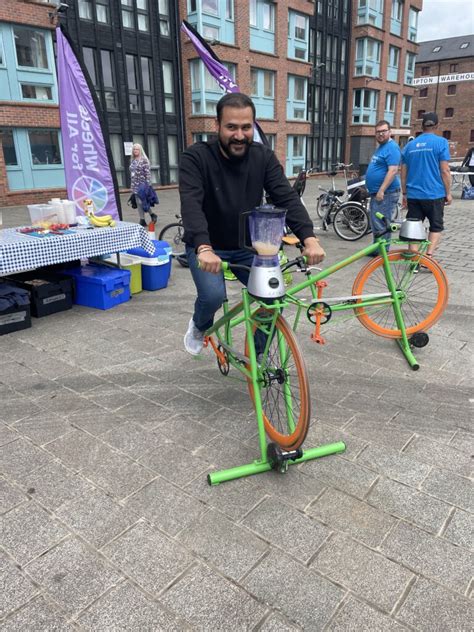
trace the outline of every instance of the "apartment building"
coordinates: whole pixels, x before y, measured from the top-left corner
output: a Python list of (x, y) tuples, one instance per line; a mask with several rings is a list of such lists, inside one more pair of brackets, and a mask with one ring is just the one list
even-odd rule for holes
[(347, 124), (346, 154), (351, 162), (364, 174), (375, 147), (374, 126), (378, 120), (385, 119), (392, 125), (392, 137), (403, 147), (411, 133), (411, 116), (413, 99), (416, 55), (418, 50), (417, 37), (418, 17), (422, 7), (422, 0), (352, 0), (352, 43), (350, 57), (349, 102)]
[(421, 133), (421, 117), (425, 112), (436, 111), (439, 118), (439, 132), (449, 141), (451, 158), (462, 159), (470, 148), (474, 147), (474, 35), (469, 35), (422, 42), (416, 59), (414, 84), (415, 88), (414, 105), (411, 118), (413, 134)]
[[(344, 92), (347, 88), (345, 65), (340, 63), (340, 57), (346, 55), (348, 50), (349, 0), (311, 3), (306, 0), (283, 0), (277, 3), (270, 0), (180, 0), (180, 13), (213, 47), (220, 60), (225, 64), (241, 91), (251, 96), (256, 106), (257, 119), (289, 176), (294, 175), (310, 163), (326, 170), (329, 165), (342, 157), (345, 122), (344, 117)], [(191, 43), (182, 34), (183, 86), (186, 115), (186, 144), (201, 140), (209, 140), (215, 136), (215, 105), (223, 93), (205, 68)]]

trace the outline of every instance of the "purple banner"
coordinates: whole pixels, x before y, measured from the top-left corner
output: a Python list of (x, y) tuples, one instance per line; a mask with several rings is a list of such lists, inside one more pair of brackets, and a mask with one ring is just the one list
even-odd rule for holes
[[(222, 89), (228, 93), (230, 92), (237, 93), (241, 91), (230, 75), (228, 70), (220, 61), (214, 52), (196, 30), (187, 22), (183, 20), (181, 24), (181, 30), (189, 37), (201, 59), (211, 75), (217, 82)], [(263, 144), (268, 145), (268, 141), (259, 125), (255, 121), (254, 132), (254, 140)]]
[(84, 200), (89, 199), (93, 201), (97, 215), (109, 214), (120, 220), (113, 177), (99, 118), (91, 92), (79, 62), (67, 39), (58, 26), (56, 30), (57, 44), (57, 58), (59, 93), (59, 103), (64, 163), (68, 198), (76, 202), (76, 211), (84, 215)]

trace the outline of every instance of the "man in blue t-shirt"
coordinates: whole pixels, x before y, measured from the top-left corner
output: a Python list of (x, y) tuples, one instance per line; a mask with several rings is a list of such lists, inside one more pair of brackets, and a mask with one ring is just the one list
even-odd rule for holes
[[(423, 220), (428, 217), (430, 225), (428, 238), (431, 243), (426, 254), (431, 256), (439, 243), (444, 226), (443, 222), (444, 206), (451, 204), (451, 175), (448, 162), (450, 158), (449, 147), (447, 140), (437, 135), (438, 115), (432, 111), (422, 115), (422, 129), (423, 133), (407, 144), (402, 155), (402, 168), (401, 172), (403, 203), (408, 206), (407, 218)], [(415, 251), (419, 248), (416, 243), (410, 243), (410, 250)]]
[[(400, 193), (400, 181), (398, 173), (401, 157), (399, 146), (390, 137), (391, 125), (385, 120), (380, 120), (375, 127), (375, 136), (379, 145), (372, 157), (365, 176), (366, 187), (371, 197), (370, 202), (370, 219), (374, 242), (377, 234), (385, 229), (385, 222), (376, 217), (374, 213), (381, 212), (390, 222), (394, 214)], [(390, 240), (391, 232), (384, 232), (384, 238)]]

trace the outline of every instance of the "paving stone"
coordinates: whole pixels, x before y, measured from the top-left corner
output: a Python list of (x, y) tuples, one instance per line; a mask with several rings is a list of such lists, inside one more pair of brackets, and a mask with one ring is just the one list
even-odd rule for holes
[(392, 425), (385, 422), (374, 415), (370, 417), (365, 414), (356, 414), (355, 418), (344, 429), (351, 434), (353, 434), (369, 442), (386, 446), (395, 450), (401, 450), (407, 443), (413, 435), (413, 432), (397, 428)]
[(259, 599), (282, 612), (290, 621), (295, 622), (306, 630), (323, 630), (335, 611), (345, 594), (343, 590), (282, 553), (274, 551), (268, 556), (255, 568), (251, 572), (243, 582), (245, 587)]
[(412, 573), (395, 563), (349, 538), (341, 534), (335, 534), (317, 555), (310, 567), (317, 569), (324, 575), (386, 612), (390, 612), (402, 594), (413, 577)]
[(405, 448), (404, 453), (420, 461), (442, 469), (446, 469), (462, 475), (469, 476), (472, 472), (472, 464), (469, 456), (449, 446), (438, 443), (428, 438), (417, 437)]
[[(345, 407), (358, 413), (363, 413), (380, 421), (388, 421), (398, 413), (401, 407), (400, 404), (396, 404), (389, 402), (383, 398), (378, 399), (371, 393), (366, 395), (358, 391), (347, 394), (338, 402), (340, 406)], [(369, 386), (367, 390), (371, 390)], [(362, 376), (365, 373), (361, 372)]]
[(158, 447), (160, 443), (157, 435), (132, 422), (127, 422), (111, 430), (101, 436), (101, 440), (105, 442), (134, 459), (138, 459), (143, 455)]
[(315, 447), (337, 442), (341, 441), (345, 443), (346, 448), (342, 454), (345, 459), (354, 460), (367, 444), (367, 442), (338, 428), (331, 427), (327, 424), (312, 422), (309, 427), (308, 435), (305, 441), (305, 447)]
[(13, 509), (1, 518), (2, 544), (14, 559), (24, 566), (29, 561), (48, 549), (57, 542), (70, 533), (65, 527), (55, 520), (43, 509), (35, 503), (30, 501)]
[(6, 424), (0, 422), (0, 446), (2, 446), (12, 442), (19, 438), (18, 434), (13, 428), (9, 428)]
[(127, 508), (120, 505), (98, 489), (85, 493), (74, 501), (62, 505), (56, 512), (57, 517), (69, 526), (69, 528), (96, 547), (99, 548), (114, 538), (120, 533), (136, 522), (137, 516)]
[(454, 513), (446, 529), (442, 537), (459, 546), (470, 550), (474, 550), (474, 515), (458, 509)]
[(50, 442), (70, 432), (72, 428), (66, 420), (56, 415), (49, 415), (45, 416), (43, 413), (32, 418), (25, 419), (16, 423), (14, 427), (19, 433), (28, 437), (36, 445), (41, 446)]
[(85, 397), (82, 397), (64, 389), (63, 392), (50, 393), (37, 400), (37, 403), (41, 408), (50, 412), (61, 414), (65, 411), (74, 412), (72, 411), (91, 410), (95, 410), (99, 412), (99, 407)]
[(417, 487), (425, 478), (432, 468), (428, 465), (420, 462), (386, 446), (380, 446), (372, 444), (364, 449), (362, 453), (358, 456), (356, 462), (372, 470), (410, 486)]
[(322, 482), (347, 492), (362, 499), (377, 478), (376, 474), (339, 456), (331, 455), (330, 456), (305, 462), (304, 473)]
[[(353, 410), (328, 402), (316, 396), (316, 400), (312, 406), (312, 417), (314, 417), (314, 423), (324, 423), (337, 428), (342, 428), (355, 414)], [(322, 396), (323, 398), (326, 394), (319, 384), (319, 377), (318, 380), (318, 390), (321, 390)], [(313, 425), (313, 420), (310, 425), (310, 430)]]
[(439, 419), (435, 416), (427, 413), (420, 402), (420, 406), (416, 412), (406, 411), (402, 411), (388, 424), (392, 428), (398, 430), (402, 429), (424, 437), (428, 437), (440, 442), (447, 443), (452, 439), (457, 429), (452, 419)]
[(268, 549), (268, 545), (244, 527), (234, 524), (227, 518), (215, 510), (211, 510), (196, 520), (179, 534), (179, 540), (187, 547), (195, 552), (200, 558), (209, 563), (225, 575), (236, 581), (251, 569)]
[(68, 415), (68, 420), (71, 425), (85, 431), (94, 436), (99, 436), (108, 431), (116, 428), (127, 422), (124, 418), (112, 412), (103, 409), (100, 413), (93, 411), (82, 411)]
[(109, 385), (107, 388), (90, 391), (83, 395), (91, 402), (111, 412), (116, 412), (123, 409), (134, 402), (138, 399), (137, 395), (127, 390)]
[(323, 543), (330, 533), (328, 529), (320, 523), (297, 510), (281, 502), (277, 498), (273, 497), (266, 500), (258, 506), (244, 519), (243, 524), (276, 547), (295, 557), (304, 563), (308, 562), (314, 553)]
[(41, 449), (34, 446), (26, 439), (20, 438), (15, 441), (0, 447), (0, 471), (14, 480), (20, 479), (25, 475), (44, 465), (52, 460), (51, 455)]
[(409, 488), (402, 484), (382, 477), (371, 490), (367, 498), (368, 503), (388, 513), (413, 523), (432, 532), (437, 533), (448, 517), (451, 506), (428, 495)]
[(259, 629), (259, 632), (291, 632), (296, 631), (301, 629), (291, 624), (287, 621), (281, 616), (272, 612)]
[(459, 429), (456, 433), (450, 443), (451, 446), (468, 454), (473, 455), (474, 453), (474, 433), (464, 430)]
[(60, 463), (56, 461), (51, 462), (26, 475), (19, 482), (24, 491), (51, 511), (55, 511), (63, 504), (78, 497), (86, 491), (93, 488), (83, 477), (67, 469)]
[(76, 539), (70, 538), (60, 544), (29, 564), (27, 570), (31, 577), (42, 586), (62, 609), (69, 615), (75, 615), (92, 603), (102, 594), (119, 581), (120, 575), (102, 558), (92, 552)]
[(206, 567), (201, 565), (195, 567), (170, 588), (161, 598), (161, 602), (187, 620), (193, 628), (203, 630), (242, 631), (252, 629), (258, 621), (262, 618), (265, 611), (264, 607), (245, 591), (231, 582), (224, 579)]
[(146, 429), (151, 430), (157, 427), (164, 422), (168, 422), (177, 412), (175, 409), (168, 406), (164, 406), (146, 399), (139, 397), (130, 403), (120, 408), (119, 414), (128, 420), (136, 422)]
[(166, 405), (182, 415), (192, 416), (194, 420), (205, 421), (206, 418), (216, 412), (221, 408), (221, 405), (210, 400), (196, 395), (189, 394), (185, 396), (180, 395), (169, 401)]
[(312, 502), (319, 496), (326, 487), (326, 484), (304, 474), (304, 464), (301, 468), (297, 467), (290, 467), (287, 472), (283, 475), (275, 471), (265, 472), (251, 479), (252, 483), (274, 497), (284, 501), (288, 504), (303, 511)]
[(374, 548), (380, 545), (385, 536), (397, 522), (395, 518), (363, 502), (334, 489), (328, 488), (316, 502), (307, 509), (307, 513), (319, 519), (331, 528), (340, 530)]
[(474, 489), (472, 481), (468, 479), (434, 467), (421, 486), (422, 490), (440, 499), (467, 510), (474, 514)]
[(104, 547), (101, 551), (118, 567), (138, 584), (151, 594), (156, 594), (164, 589), (194, 561), (192, 555), (176, 543), (152, 527), (141, 521)]
[[(210, 486), (207, 481), (206, 476), (202, 475), (197, 477), (185, 487), (185, 491), (200, 500), (208, 506), (213, 507), (217, 509), (235, 521), (239, 520), (245, 515), (264, 498), (267, 493), (265, 489), (258, 486), (254, 479), (248, 478), (244, 478), (231, 481), (215, 486)], [(259, 475), (260, 478), (265, 475)]]
[(11, 424), (35, 414), (41, 412), (41, 408), (27, 397), (21, 397), (23, 398), (13, 399), (13, 398), (2, 401), (2, 406), (0, 410), (0, 420), (7, 424)]
[(67, 375), (58, 377), (55, 381), (64, 387), (78, 393), (83, 393), (108, 386), (110, 385), (110, 383), (91, 373), (85, 372), (84, 371), (79, 373), (70, 373)]
[(23, 632), (26, 630), (31, 630), (33, 624), (35, 630), (45, 630), (57, 632), (72, 632), (78, 628), (73, 624), (68, 624), (64, 618), (59, 614), (58, 610), (46, 601), (43, 596), (38, 596), (8, 618), (6, 621), (2, 622), (2, 628), (3, 632)]
[(148, 468), (159, 474), (171, 482), (182, 487), (198, 477), (206, 479), (207, 471), (210, 465), (206, 461), (179, 446), (168, 439), (162, 438), (159, 447), (141, 457), (139, 462)]
[(432, 632), (436, 630), (468, 631), (474, 629), (474, 620), (472, 602), (444, 588), (438, 584), (421, 577), (411, 589), (409, 594), (396, 616), (397, 619), (421, 632)]
[(331, 624), (327, 627), (327, 632), (404, 632), (407, 628), (379, 611), (372, 608), (367, 604), (358, 601), (351, 597), (347, 602)]
[(404, 565), (413, 570), (437, 581), (443, 585), (463, 594), (467, 588), (471, 579), (471, 575), (474, 564), (474, 556), (466, 551), (430, 534), (404, 522), (400, 522), (381, 545), (381, 550), (392, 559)]
[(95, 461), (97, 453), (103, 454), (106, 449), (105, 445), (88, 434), (79, 430), (74, 430), (66, 435), (48, 444), (47, 450), (62, 460), (67, 467), (80, 471)]
[(92, 631), (90, 632), (120, 630), (132, 632), (141, 631), (179, 632), (189, 629), (184, 622), (168, 612), (159, 604), (149, 600), (134, 586), (127, 582), (123, 582), (98, 600), (78, 619), (82, 629)]
[(145, 517), (167, 533), (173, 536), (187, 526), (194, 520), (204, 513), (206, 507), (199, 501), (185, 493), (161, 477), (158, 477), (126, 500), (126, 506), (138, 515)]
[(210, 463), (212, 468), (217, 470), (230, 468), (253, 462), (260, 457), (258, 442), (251, 446), (232, 437), (224, 435), (216, 435), (213, 430), (213, 438), (207, 442), (208, 437), (205, 436), (206, 443), (204, 445), (202, 434), (196, 446), (200, 446), (194, 452)]
[(0, 477), (0, 514), (2, 514), (16, 506), (21, 503), (27, 501), (27, 496), (21, 493), (21, 491), (7, 482), (3, 477)]
[(0, 551), (0, 617), (6, 616), (10, 612), (18, 608), (22, 605), (30, 600), (33, 596), (39, 592), (38, 588), (13, 561)]
[[(204, 446), (214, 438), (218, 436), (218, 432), (212, 429), (208, 426), (192, 419), (192, 418), (179, 415), (172, 418), (161, 425), (154, 431), (160, 438), (164, 437), (182, 446), (188, 450), (195, 452), (199, 447)], [(198, 454), (208, 462), (212, 458), (205, 453)]]

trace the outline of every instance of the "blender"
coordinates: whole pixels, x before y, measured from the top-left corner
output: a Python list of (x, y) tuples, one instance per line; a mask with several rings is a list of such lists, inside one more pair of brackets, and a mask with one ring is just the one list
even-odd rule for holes
[(249, 293), (257, 298), (270, 299), (281, 298), (285, 293), (284, 283), (278, 255), (281, 245), (285, 224), (286, 210), (277, 208), (272, 205), (264, 205), (254, 209), (249, 213), (243, 215), (249, 215), (249, 225), (252, 247), (258, 253), (254, 256), (247, 286)]

